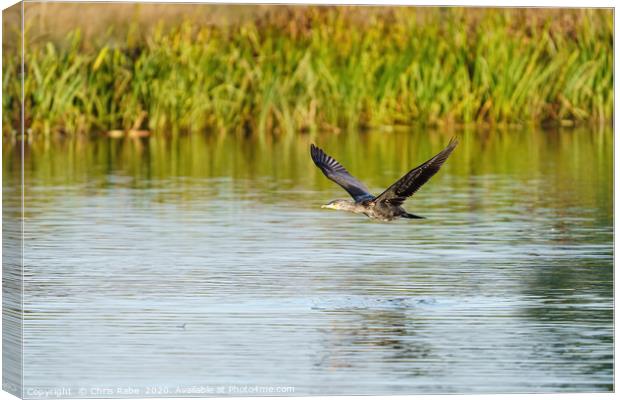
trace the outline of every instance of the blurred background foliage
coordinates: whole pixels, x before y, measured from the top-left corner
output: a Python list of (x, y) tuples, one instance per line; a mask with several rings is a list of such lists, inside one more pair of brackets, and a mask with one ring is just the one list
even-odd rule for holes
[[(291, 135), (301, 132), (338, 131), (403, 125), (446, 126), (477, 124), (560, 125), (610, 121), (613, 110), (613, 13), (606, 9), (516, 9), (500, 8), (256, 6), (131, 4), (27, 3), (25, 9), (25, 124), (30, 137), (128, 132), (170, 136), (191, 132), (211, 132), (243, 135)], [(20, 50), (18, 8), (3, 13), (3, 134), (16, 135), (20, 124)]]

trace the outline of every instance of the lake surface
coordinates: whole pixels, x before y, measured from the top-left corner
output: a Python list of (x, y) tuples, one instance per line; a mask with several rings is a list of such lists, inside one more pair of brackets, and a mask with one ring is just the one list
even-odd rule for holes
[[(25, 147), (24, 383), (27, 397), (47, 397), (51, 388), (68, 397), (227, 395), (383, 394), (613, 391), (613, 135), (610, 128), (594, 128), (557, 131), (460, 131), (461, 142), (442, 170), (405, 205), (407, 209), (428, 219), (376, 223), (358, 215), (323, 209), (319, 205), (348, 195), (314, 168), (308, 149), (310, 142), (320, 145), (378, 194), (406, 171), (443, 149), (452, 134), (418, 131), (306, 136), (263, 140), (218, 136), (143, 140), (90, 139), (33, 142)], [(18, 210), (19, 143), (3, 143), (4, 222)]]

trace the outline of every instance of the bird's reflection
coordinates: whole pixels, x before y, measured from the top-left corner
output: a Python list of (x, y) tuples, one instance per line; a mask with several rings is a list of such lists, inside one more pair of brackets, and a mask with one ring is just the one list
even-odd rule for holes
[[(318, 355), (314, 366), (321, 369), (336, 370), (345, 368), (360, 369), (368, 368), (371, 364), (376, 365), (383, 365), (393, 373), (401, 361), (410, 361), (427, 359), (432, 353), (431, 343), (423, 338), (416, 335), (416, 320), (408, 315), (408, 309), (382, 310), (373, 309), (363, 310), (328, 310), (324, 311), (332, 321), (330, 328), (322, 330), (323, 337), (322, 342), (323, 351)], [(407, 363), (407, 374), (422, 375), (425, 371), (423, 367), (417, 368), (415, 364)]]

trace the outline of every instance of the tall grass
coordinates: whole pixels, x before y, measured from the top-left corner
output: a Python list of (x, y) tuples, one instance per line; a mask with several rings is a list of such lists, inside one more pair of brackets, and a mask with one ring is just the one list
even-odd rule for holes
[[(204, 26), (189, 21), (170, 28), (158, 23), (147, 35), (131, 28), (122, 42), (110, 40), (87, 45), (77, 30), (59, 42), (39, 42), (27, 46), (25, 85), (26, 124), (33, 136), (60, 132), (75, 134), (116, 129), (147, 129), (158, 134), (211, 131), (249, 134), (286, 133), (405, 124), (516, 123), (526, 124), (557, 123), (611, 119), (613, 106), (613, 22), (610, 10), (533, 10), (441, 8), (437, 9), (393, 8), (383, 12), (360, 14), (359, 8), (287, 7), (238, 24)], [(18, 58), (5, 55), (3, 66), (3, 132), (16, 132), (19, 122)]]

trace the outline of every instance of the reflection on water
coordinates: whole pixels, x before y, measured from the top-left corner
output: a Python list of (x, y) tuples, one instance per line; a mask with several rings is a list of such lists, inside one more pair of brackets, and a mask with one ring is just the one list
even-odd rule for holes
[[(172, 395), (178, 387), (246, 385), (293, 386), (296, 394), (608, 391), (613, 389), (612, 280), (612, 130), (580, 130), (557, 132), (463, 132), (460, 145), (440, 173), (407, 204), (407, 209), (428, 219), (379, 223), (356, 215), (320, 209), (320, 204), (347, 194), (316, 170), (307, 152), (310, 141), (320, 144), (377, 193), (409, 169), (444, 147), (451, 135), (402, 132), (287, 138), (264, 141), (223, 137), (133, 141), (87, 140), (36, 143), (26, 147), (25, 298), (25, 387), (160, 387), (149, 395)], [(18, 197), (12, 189), (20, 163), (13, 143), (3, 143), (5, 213), (15, 212)]]

